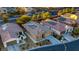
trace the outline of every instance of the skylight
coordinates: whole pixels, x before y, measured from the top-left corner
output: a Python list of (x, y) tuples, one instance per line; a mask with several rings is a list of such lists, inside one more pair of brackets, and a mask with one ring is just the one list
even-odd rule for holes
[(35, 25), (27, 25), (33, 29), (34, 29), (38, 26)]

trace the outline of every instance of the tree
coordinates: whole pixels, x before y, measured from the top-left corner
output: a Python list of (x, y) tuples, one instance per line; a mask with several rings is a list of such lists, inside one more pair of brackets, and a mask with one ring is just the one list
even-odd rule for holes
[(4, 22), (5, 23), (9, 22), (8, 21), (9, 16), (7, 14), (3, 14), (2, 17), (2, 18)]
[(22, 15), (26, 14), (28, 10), (26, 9), (28, 8), (22, 7), (18, 7), (17, 6), (16, 11)]
[(72, 7), (71, 10), (71, 12), (75, 11), (75, 8)]
[(31, 17), (29, 16), (24, 15), (20, 17), (21, 18), (16, 19), (16, 23), (20, 25), (25, 24), (25, 23), (30, 21), (31, 19)]
[(51, 17), (51, 14), (48, 12), (44, 12), (40, 13), (36, 14), (38, 15), (34, 14), (33, 13), (32, 19), (33, 21), (37, 21), (40, 22), (41, 20), (45, 20)]
[(31, 19), (32, 21), (36, 21), (37, 19), (37, 15), (33, 14), (32, 18)]
[(48, 12), (44, 12), (46, 13), (41, 13), (42, 20), (43, 18), (44, 20), (50, 18), (51, 16), (52, 15)]
[(74, 37), (79, 36), (79, 28), (77, 28), (73, 30), (72, 34)]
[(62, 10), (59, 10), (57, 14), (59, 16), (61, 16), (63, 14)]
[(37, 21), (39, 22), (43, 20), (41, 13), (40, 12), (37, 16)]

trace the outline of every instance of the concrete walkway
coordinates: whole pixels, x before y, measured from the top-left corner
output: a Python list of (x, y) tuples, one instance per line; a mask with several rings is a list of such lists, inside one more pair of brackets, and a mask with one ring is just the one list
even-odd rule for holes
[(69, 34), (63, 34), (63, 36), (66, 40), (70, 42), (76, 39), (74, 38)]

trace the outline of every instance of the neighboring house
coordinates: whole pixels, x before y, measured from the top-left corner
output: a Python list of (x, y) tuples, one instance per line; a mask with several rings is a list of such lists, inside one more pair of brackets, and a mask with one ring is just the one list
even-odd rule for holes
[(41, 40), (49, 35), (51, 35), (51, 31), (50, 28), (49, 28), (44, 25), (40, 24), (36, 22), (31, 22), (33, 21), (29, 22), (23, 25), (24, 27), (27, 31), (29, 35), (34, 42), (40, 41)]
[(58, 21), (65, 24), (72, 25), (73, 24), (72, 20), (67, 18), (61, 17), (57, 19)]
[(16, 7), (0, 7), (0, 13), (12, 13), (16, 12)]
[(34, 9), (31, 7), (26, 7), (29, 13), (30, 12)]
[(7, 23), (1, 26), (2, 27), (2, 31), (1, 35), (2, 41), (4, 45), (5, 49), (6, 48), (9, 46), (11, 46), (17, 44), (22, 45), (20, 44), (25, 44), (25, 41), (23, 41), (27, 38), (26, 37), (23, 31), (19, 26), (19, 25), (12, 23)]
[(74, 24), (75, 20), (76, 22), (79, 17), (78, 16), (79, 14), (78, 13), (74, 14), (67, 13), (63, 15), (61, 15), (62, 18), (66, 18), (66, 20), (62, 22), (72, 25), (70, 24)]
[(4, 7), (6, 8), (8, 13), (12, 13), (16, 12), (16, 7)]
[[(62, 24), (62, 23), (51, 20), (52, 21), (48, 21), (44, 22), (44, 24), (50, 27), (52, 31), (58, 35), (64, 34), (62, 33), (66, 31), (66, 25), (67, 24)], [(68, 29), (72, 29), (72, 27), (70, 25), (68, 28), (67, 26)]]
[(7, 13), (7, 9), (4, 7), (0, 7), (0, 13)]

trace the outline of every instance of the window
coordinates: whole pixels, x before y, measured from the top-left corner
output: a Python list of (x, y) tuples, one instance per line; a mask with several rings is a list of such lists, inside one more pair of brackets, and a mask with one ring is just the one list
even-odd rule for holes
[(42, 34), (42, 38), (44, 38), (44, 34)]
[(21, 39), (19, 42), (20, 43), (22, 43)]
[(20, 38), (23, 40), (23, 37)]
[[(16, 33), (18, 36), (18, 38), (25, 36), (23, 32), (20, 32)], [(22, 39), (23, 39), (23, 38), (22, 37)]]
[(6, 12), (6, 10), (3, 11)]
[(22, 32), (19, 32), (19, 35), (22, 35)]
[(34, 29), (38, 26), (32, 24), (27, 26), (31, 27), (30, 28)]

